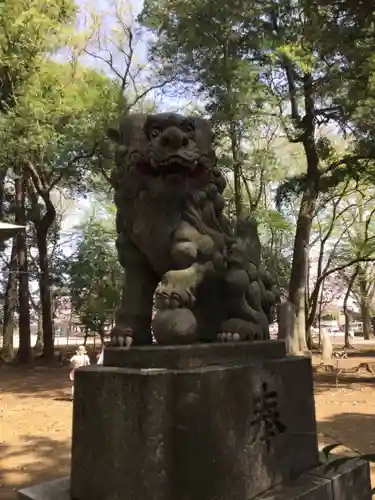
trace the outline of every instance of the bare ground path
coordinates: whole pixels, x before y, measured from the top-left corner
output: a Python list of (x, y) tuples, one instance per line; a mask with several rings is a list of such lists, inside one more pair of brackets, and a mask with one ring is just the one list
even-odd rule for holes
[[(70, 388), (67, 368), (44, 368), (24, 369), (0, 366), (0, 500), (17, 500), (16, 490), (25, 486), (69, 474), (72, 404), (67, 398)], [(321, 444), (341, 441), (350, 447), (364, 453), (375, 452), (375, 377), (368, 377), (347, 375), (341, 377), (338, 389), (333, 374), (318, 373), (315, 377), (315, 389), (317, 413)], [(362, 353), (355, 353), (352, 364), (357, 364), (367, 361), (375, 361), (375, 358), (360, 357)], [(375, 469), (373, 469), (373, 483), (375, 486)]]
[(2, 368), (0, 372), (0, 500), (16, 500), (16, 490), (23, 486), (54, 478), (68, 473), (70, 460), (70, 446), (72, 403), (65, 397), (69, 392), (70, 382), (68, 376), (68, 370), (64, 368), (23, 370), (12, 367)]

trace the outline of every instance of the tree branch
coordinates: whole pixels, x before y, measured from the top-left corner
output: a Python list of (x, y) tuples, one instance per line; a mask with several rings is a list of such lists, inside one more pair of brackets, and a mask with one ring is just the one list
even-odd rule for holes
[(362, 160), (369, 160), (368, 156), (360, 155), (347, 155), (342, 158), (334, 162), (333, 162), (327, 167), (326, 168), (321, 170), (321, 175), (325, 175), (330, 172), (343, 165), (346, 165), (357, 163)]
[[(285, 54), (281, 54), (281, 63), (284, 70), (287, 78), (289, 94), (289, 98), (291, 106), (291, 116), (296, 126), (298, 126), (301, 120), (298, 109), (297, 96), (297, 88), (295, 84), (295, 77), (293, 69), (293, 63)], [(273, 10), (270, 15), (271, 21), (272, 26), (274, 31), (279, 35), (279, 28), (277, 15)]]
[(339, 272), (354, 265), (355, 264), (362, 262), (375, 262), (375, 257), (360, 257), (352, 260), (347, 263), (328, 270), (324, 273), (318, 278), (320, 281), (324, 279), (328, 276), (337, 272)]
[(39, 195), (42, 199), (45, 205), (46, 211), (44, 215), (38, 220), (40, 221), (35, 220), (34, 222), (36, 227), (37, 233), (40, 232), (46, 234), (53, 223), (56, 217), (56, 210), (50, 198), (50, 189), (45, 187), (40, 181), (40, 178), (37, 171), (35, 167), (30, 160), (25, 161), (25, 165), (30, 174), (29, 183), (35, 194)]
[(67, 165), (66, 166), (61, 168), (61, 172), (56, 176), (54, 180), (52, 180), (48, 189), (48, 191), (52, 191), (53, 188), (57, 186), (64, 176), (65, 174), (65, 168), (70, 168), (77, 162), (86, 159), (92, 158), (95, 155), (98, 145), (96, 141), (91, 151), (89, 153), (85, 153), (77, 154), (72, 160), (68, 161)]

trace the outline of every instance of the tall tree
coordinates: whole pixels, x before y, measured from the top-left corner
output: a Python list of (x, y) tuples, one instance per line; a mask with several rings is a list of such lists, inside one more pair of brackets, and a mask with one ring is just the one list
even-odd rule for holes
[(5, 290), (3, 318), (3, 330), (2, 328), (3, 343), (0, 352), (1, 357), (8, 359), (13, 359), (14, 355), (14, 339), (15, 319), (14, 315), (17, 305), (17, 272), (18, 268), (17, 251), (17, 238), (13, 238), (10, 260), (8, 267), (8, 276)]
[[(220, 10), (212, 0), (202, 2), (175, 0), (146, 0), (141, 20), (158, 34), (153, 52), (164, 71), (172, 68), (177, 71), (182, 81), (200, 84), (210, 103), (217, 103), (218, 96), (224, 95), (224, 101), (231, 96), (230, 87), (225, 87), (226, 73), (221, 74), (222, 94), (218, 92), (220, 84), (215, 66), (227, 69), (223, 62), (230, 60), (230, 68), (248, 75), (245, 80), (251, 92), (255, 88), (253, 106), (260, 108), (261, 113), (278, 113), (279, 122), (290, 142), (301, 146), (305, 159), (305, 173), (280, 186), (278, 200), (283, 200), (291, 191), (300, 195), (300, 205), (295, 237), (289, 293), (289, 299), (295, 306), (295, 325), (301, 349), (306, 348), (306, 326), (305, 303), (310, 239), (313, 219), (319, 194), (336, 186), (347, 176), (356, 176), (367, 171), (367, 161), (375, 157), (371, 148), (362, 146), (356, 150), (350, 144), (346, 151), (336, 152), (323, 126), (333, 121), (340, 124), (346, 132), (352, 121), (361, 122), (352, 105), (357, 99), (360, 84), (366, 89), (368, 84), (353, 78), (359, 67), (364, 64), (367, 80), (370, 74), (372, 29), (371, 20), (359, 15), (357, 10), (337, 3), (322, 3), (317, 5), (301, 0), (292, 2), (281, 0), (227, 2)], [(368, 120), (365, 127), (356, 127), (356, 147), (374, 123)], [(228, 119), (233, 115), (233, 100), (225, 109)], [(346, 102), (340, 98), (350, 90), (350, 97)]]
[[(17, 238), (17, 251), (19, 282), (18, 290), (19, 318), (19, 347), (17, 355), (19, 362), (24, 363), (28, 363), (31, 358), (30, 316), (29, 293), (28, 258), (26, 239), (26, 229), (19, 231)], [(24, 170), (19, 170), (16, 172), (15, 185), (16, 217), (16, 224), (26, 227), (25, 200), (26, 182)]]
[[(37, 0), (33, 2), (26, 0), (10, 0), (1, 3), (0, 8), (0, 126), (3, 149), (0, 160), (0, 202), (2, 207), (4, 196), (4, 184), (10, 165), (13, 164), (17, 173), (16, 190), (17, 221), (26, 223), (25, 207), (26, 183), (25, 159), (13, 154), (7, 148), (9, 136), (7, 128), (18, 116), (19, 105), (27, 92), (30, 80), (41, 71), (41, 65), (46, 56), (66, 42), (65, 30), (75, 18), (76, 7), (74, 2), (69, 0), (44, 2)], [(18, 246), (19, 282), (19, 317), (20, 345), (18, 357), (21, 362), (27, 362), (30, 358), (30, 329), (28, 277), (26, 238), (25, 233), (20, 233), (17, 238)], [(24, 132), (13, 137), (13, 143), (17, 140), (19, 145), (25, 142)], [(31, 128), (33, 124), (28, 123), (26, 127)]]
[[(249, 156), (249, 132), (261, 128), (263, 124), (260, 119), (260, 108), (264, 98), (265, 87), (260, 80), (257, 64), (251, 65), (242, 57), (244, 53), (241, 40), (243, 35), (237, 27), (242, 25), (243, 12), (229, 3), (218, 10), (214, 2), (188, 2), (185, 7), (181, 1), (166, 1), (158, 3), (151, 0), (146, 3), (140, 20), (147, 26), (154, 28), (157, 33), (162, 35), (159, 42), (154, 46), (153, 55), (155, 62), (161, 66), (160, 71), (164, 78), (177, 76), (185, 90), (189, 90), (189, 84), (193, 83), (193, 90), (199, 89), (207, 103), (206, 110), (212, 117), (215, 126), (216, 138), (229, 162), (233, 176), (234, 205), (236, 216), (240, 216), (243, 210), (243, 190), (252, 184), (245, 179), (245, 163)], [(254, 13), (253, 7), (249, 4), (247, 18)], [(269, 118), (270, 114), (265, 109), (263, 113)], [(250, 174), (257, 175), (255, 168)]]
[(348, 288), (360, 308), (363, 325), (363, 332), (366, 340), (373, 336), (371, 324), (371, 318), (372, 308), (375, 291), (375, 270), (374, 266), (375, 258), (375, 210), (374, 206), (375, 194), (373, 188), (366, 188), (366, 194), (358, 193), (353, 200), (354, 206), (348, 216), (355, 222), (350, 225), (345, 250), (349, 258), (358, 261), (352, 269), (352, 273), (350, 277), (346, 276)]
[(96, 204), (93, 215), (87, 216), (76, 229), (80, 234), (76, 250), (72, 256), (65, 260), (66, 287), (71, 290), (72, 306), (75, 313), (79, 318), (86, 331), (98, 334), (103, 342), (106, 328), (111, 326), (115, 311), (120, 301), (122, 289), (122, 270), (118, 262), (116, 249), (114, 244), (115, 238), (114, 209), (107, 205), (104, 209)]
[(31, 76), (23, 88), (23, 94), (17, 98), (17, 105), (10, 109), (2, 121), (8, 125), (1, 134), (7, 146), (0, 155), (8, 158), (12, 158), (21, 165), (27, 175), (27, 190), (29, 209), (28, 213), (35, 227), (40, 272), (39, 277), (40, 299), (43, 329), (43, 354), (46, 359), (53, 359), (53, 333), (51, 291), (51, 277), (48, 253), (48, 237), (56, 219), (56, 212), (52, 197), (53, 192), (57, 188), (78, 192), (88, 189), (88, 179), (98, 171), (99, 160), (101, 165), (109, 160), (100, 156), (105, 143), (103, 130), (117, 111), (118, 90), (111, 80), (98, 72), (68, 63), (59, 64), (47, 59), (40, 66), (40, 71)]
[[(96, 167), (104, 137), (103, 131), (117, 110), (115, 98), (118, 90), (109, 79), (98, 73), (78, 67), (73, 68), (70, 64), (60, 65), (48, 61), (44, 65), (44, 72), (37, 76), (36, 82), (32, 81), (30, 91), (25, 94), (25, 107), (18, 106), (17, 110), (21, 120), (26, 116), (27, 120), (39, 125), (35, 133), (27, 133), (27, 146), (22, 154), (29, 175), (28, 192), (32, 207), (32, 218), (35, 225), (39, 260), (40, 274), (39, 278), (43, 331), (43, 354), (46, 359), (53, 358), (53, 337), (50, 265), (48, 255), (48, 235), (56, 219), (56, 212), (52, 198), (53, 189), (58, 188), (80, 190), (80, 185)], [(47, 118), (41, 121), (40, 109), (47, 114)]]

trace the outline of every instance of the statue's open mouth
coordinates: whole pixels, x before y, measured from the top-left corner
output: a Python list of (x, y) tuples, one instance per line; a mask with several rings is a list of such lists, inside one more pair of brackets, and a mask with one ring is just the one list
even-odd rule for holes
[(163, 162), (157, 163), (154, 161), (152, 162), (142, 161), (138, 163), (138, 168), (145, 174), (154, 177), (160, 177), (166, 179), (170, 177), (192, 178), (201, 175), (205, 169), (203, 164), (198, 161), (191, 161), (176, 158)]

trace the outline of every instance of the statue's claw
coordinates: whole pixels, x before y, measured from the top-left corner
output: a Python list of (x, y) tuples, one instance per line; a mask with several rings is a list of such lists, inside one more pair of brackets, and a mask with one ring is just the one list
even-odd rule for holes
[(268, 331), (268, 327), (240, 319), (241, 318), (231, 318), (223, 323), (220, 330), (225, 333), (220, 333), (217, 338), (221, 342), (265, 340), (269, 338)]
[(124, 347), (128, 349), (130, 348), (134, 341), (133, 336), (133, 330), (129, 327), (123, 328), (116, 326), (111, 330), (111, 345), (117, 347)]
[(219, 333), (217, 336), (218, 341), (223, 342), (237, 342), (242, 340), (246, 340), (246, 339), (241, 337), (241, 335), (237, 332), (232, 333), (230, 332), (226, 332), (222, 333)]
[(190, 308), (193, 306), (194, 300), (194, 296), (190, 290), (178, 289), (174, 286), (170, 285), (165, 285), (161, 284), (158, 288), (155, 294), (156, 302), (156, 308), (162, 310), (167, 309)]

